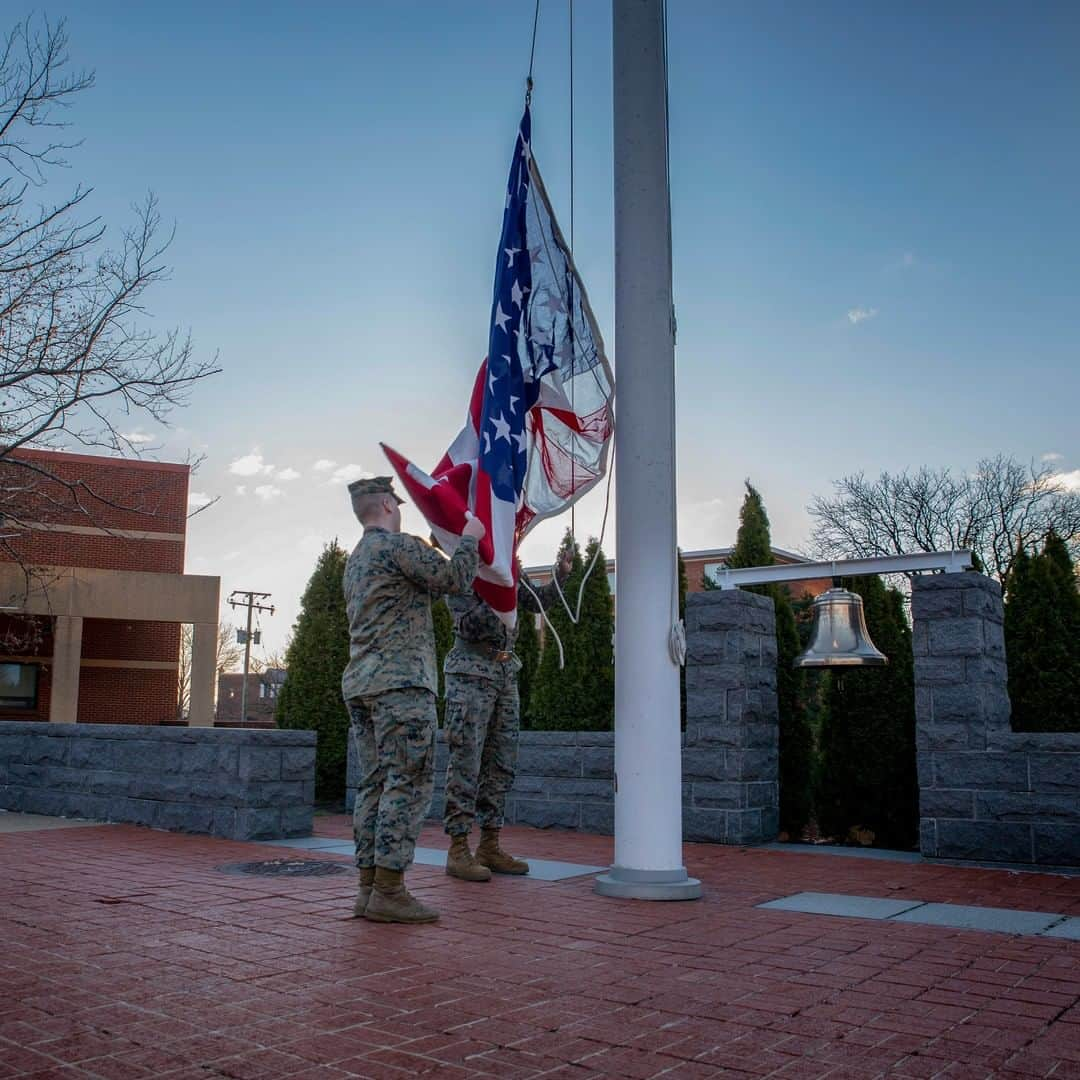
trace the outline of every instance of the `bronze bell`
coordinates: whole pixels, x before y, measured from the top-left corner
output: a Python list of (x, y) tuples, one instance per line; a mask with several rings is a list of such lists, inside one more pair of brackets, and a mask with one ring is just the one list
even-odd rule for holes
[(815, 598), (813, 631), (809, 647), (794, 660), (795, 667), (867, 666), (885, 666), (888, 662), (887, 657), (877, 650), (869, 636), (865, 622), (862, 597), (844, 588), (833, 587)]

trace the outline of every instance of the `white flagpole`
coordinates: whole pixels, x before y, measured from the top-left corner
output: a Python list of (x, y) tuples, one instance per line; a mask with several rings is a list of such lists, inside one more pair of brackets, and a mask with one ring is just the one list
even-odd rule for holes
[(674, 386), (674, 347), (670, 247), (670, 205), (667, 181), (667, 132), (663, 0), (613, 0), (615, 269), (616, 447), (619, 474), (616, 493), (617, 588), (615, 730), (615, 864), (595, 882), (602, 895), (658, 900), (691, 899), (700, 896), (700, 882), (689, 877), (682, 862), (681, 745), (679, 710), (679, 668), (668, 652), (676, 569)]

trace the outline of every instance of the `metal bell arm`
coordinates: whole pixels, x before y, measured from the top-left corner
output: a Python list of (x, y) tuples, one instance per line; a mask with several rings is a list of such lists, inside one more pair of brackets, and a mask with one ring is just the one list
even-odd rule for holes
[(937, 571), (962, 572), (973, 568), (971, 550), (953, 550), (945, 552), (923, 552), (903, 555), (811, 562), (731, 569), (722, 568), (714, 572), (713, 580), (718, 588), (725, 589), (790, 581), (824, 578), (852, 577), (870, 574), (904, 573)]

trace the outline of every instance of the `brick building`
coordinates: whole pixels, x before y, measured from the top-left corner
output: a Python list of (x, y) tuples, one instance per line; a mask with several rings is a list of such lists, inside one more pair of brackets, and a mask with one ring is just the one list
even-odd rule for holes
[(241, 706), (244, 677), (242, 673), (221, 672), (218, 676), (217, 702), (215, 720), (218, 725), (276, 728), (275, 714), (277, 698), (286, 676), (284, 668), (268, 668), (261, 672), (248, 674), (246, 718), (241, 718)]
[(184, 575), (189, 466), (183, 465), (21, 449), (16, 455), (28, 468), (0, 461), (0, 511), (7, 526), (0, 549), (0, 719), (159, 724), (177, 720), (180, 622), (196, 624), (192, 679), (192, 723), (212, 723), (213, 663), (220, 579)]

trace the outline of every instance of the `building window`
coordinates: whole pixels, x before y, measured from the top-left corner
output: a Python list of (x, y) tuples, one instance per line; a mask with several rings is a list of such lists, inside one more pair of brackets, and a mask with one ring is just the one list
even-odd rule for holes
[(726, 562), (722, 562), (706, 563), (703, 569), (703, 574), (705, 578), (713, 582), (717, 582), (719, 572), (727, 568)]
[(0, 708), (11, 709), (36, 709), (38, 701), (38, 664), (2, 663), (0, 667)]

